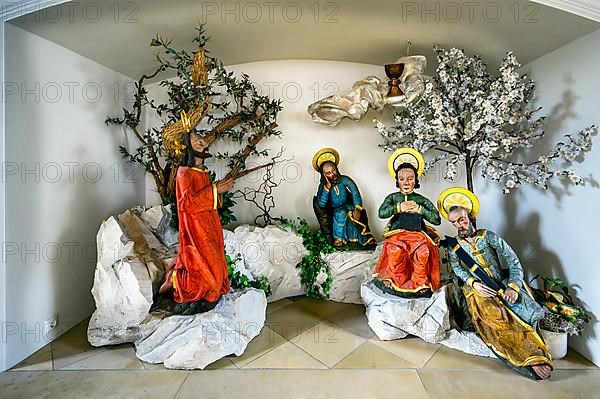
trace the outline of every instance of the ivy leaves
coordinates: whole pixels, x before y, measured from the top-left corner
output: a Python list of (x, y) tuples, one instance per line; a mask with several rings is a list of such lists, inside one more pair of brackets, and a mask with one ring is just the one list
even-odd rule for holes
[(305, 285), (307, 290), (306, 296), (317, 299), (328, 299), (332, 282), (331, 271), (328, 263), (323, 260), (322, 255), (331, 253), (337, 250), (330, 244), (328, 239), (324, 236), (320, 230), (314, 232), (309, 228), (308, 223), (305, 219), (298, 218), (298, 223), (289, 220), (284, 221), (283, 225), (296, 231), (303, 239), (303, 244), (308, 252), (299, 263), (301, 283)]

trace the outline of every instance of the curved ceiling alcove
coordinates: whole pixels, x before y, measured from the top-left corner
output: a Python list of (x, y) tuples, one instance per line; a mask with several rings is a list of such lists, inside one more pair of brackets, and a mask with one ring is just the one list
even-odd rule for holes
[[(17, 18), (12, 23), (106, 66), (127, 76), (135, 78), (148, 71), (154, 58), (154, 49), (148, 46), (150, 39), (157, 34), (174, 40), (174, 46), (194, 48), (191, 42), (199, 22), (204, 23), (211, 38), (208, 48), (227, 65), (268, 60), (303, 59), (332, 60), (384, 65), (406, 54), (407, 39), (412, 41), (411, 54), (425, 54), (430, 60), (429, 73), (435, 67), (431, 61), (433, 45), (464, 48), (469, 54), (478, 53), (492, 65), (498, 64), (507, 51), (514, 51), (523, 65), (599, 28), (600, 23), (556, 8), (566, 2), (548, 1), (553, 7), (530, 1), (500, 1), (460, 2), (444, 0), (429, 2), (376, 0), (308, 1), (303, 0), (275, 2), (244, 0), (232, 1), (148, 0), (133, 2), (116, 2), (112, 0), (83, 0), (69, 2)], [(588, 12), (590, 19), (595, 14)]]

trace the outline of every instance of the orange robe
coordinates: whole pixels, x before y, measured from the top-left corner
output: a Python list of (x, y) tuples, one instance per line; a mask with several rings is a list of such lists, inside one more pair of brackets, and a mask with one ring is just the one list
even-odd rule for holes
[(171, 267), (173, 271), (174, 300), (179, 303), (203, 300), (210, 302), (215, 302), (230, 289), (227, 265), (225, 259), (224, 243), (222, 228), (217, 209), (217, 202), (218, 196), (215, 184), (211, 184), (208, 172), (197, 168), (179, 167), (176, 178), (176, 192), (179, 226), (179, 250), (176, 258)]
[(399, 292), (414, 293), (422, 289), (428, 288), (434, 291), (441, 287), (440, 277), (439, 254), (437, 247), (427, 235), (420, 231), (411, 231), (401, 230), (392, 232), (385, 238), (382, 255), (375, 270), (374, 276), (383, 281), (388, 281), (392, 284), (392, 288)]

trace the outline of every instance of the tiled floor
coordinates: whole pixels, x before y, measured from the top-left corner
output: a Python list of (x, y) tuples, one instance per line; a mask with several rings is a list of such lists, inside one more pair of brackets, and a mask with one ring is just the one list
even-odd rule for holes
[(310, 398), (327, 397), (374, 398), (397, 397), (422, 398), (522, 398), (534, 396), (544, 398), (595, 398), (600, 388), (600, 369), (572, 350), (566, 358), (555, 362), (555, 371), (550, 381), (542, 382), (531, 381), (514, 373), (497, 360), (471, 356), (414, 338), (392, 341), (379, 341), (368, 326), (363, 306), (317, 301), (302, 297), (282, 300), (268, 305), (267, 323), (261, 334), (252, 341), (242, 356), (225, 358), (209, 366), (207, 370), (183, 371), (166, 370), (163, 366), (144, 363), (136, 358), (133, 347), (129, 344), (112, 347), (94, 348), (87, 343), (85, 321), (8, 372), (0, 374), (0, 398), (220, 398)]

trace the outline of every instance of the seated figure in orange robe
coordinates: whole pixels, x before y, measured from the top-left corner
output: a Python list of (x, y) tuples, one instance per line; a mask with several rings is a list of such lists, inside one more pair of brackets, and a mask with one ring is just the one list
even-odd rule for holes
[(222, 295), (226, 294), (230, 288), (224, 246), (222, 227), (217, 209), (220, 194), (233, 188), (234, 180), (223, 180), (217, 183), (210, 183), (208, 170), (203, 164), (205, 158), (211, 156), (206, 152), (207, 144), (202, 137), (194, 133), (186, 133), (183, 138), (187, 145), (187, 153), (184, 160), (185, 165), (178, 168), (176, 179), (176, 194), (179, 228), (179, 250), (176, 258), (165, 276), (165, 280), (159, 292), (164, 293), (173, 288), (173, 299), (179, 304), (172, 309), (176, 313), (190, 314), (208, 311), (214, 307)]
[(422, 172), (424, 161), (420, 153), (411, 148), (402, 148), (393, 153), (388, 164), (390, 174), (396, 178), (396, 184), (400, 191), (388, 195), (379, 209), (379, 218), (391, 218), (383, 234), (385, 238), (382, 255), (375, 270), (374, 283), (385, 292), (404, 297), (428, 297), (441, 286), (438, 245), (439, 237), (433, 228), (425, 225), (424, 220), (437, 226), (442, 222), (439, 213), (431, 201), (419, 194), (414, 193), (414, 189), (419, 187), (418, 177)]

